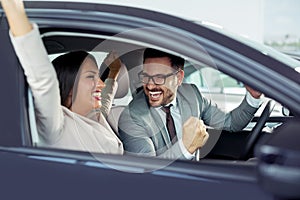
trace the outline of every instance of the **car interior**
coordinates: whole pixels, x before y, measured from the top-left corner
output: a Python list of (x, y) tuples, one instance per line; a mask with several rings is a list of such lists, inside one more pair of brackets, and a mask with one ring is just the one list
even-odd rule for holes
[[(51, 60), (63, 53), (74, 50), (85, 50), (93, 54), (96, 57), (99, 67), (106, 54), (113, 50), (117, 51), (123, 64), (117, 81), (119, 86), (113, 103), (113, 106), (107, 120), (118, 136), (118, 120), (121, 113), (131, 100), (134, 95), (140, 90), (142, 85), (138, 79), (137, 73), (141, 71), (143, 50), (149, 45), (139, 43), (133, 40), (119, 37), (113, 38), (106, 34), (85, 32), (81, 30), (60, 30), (45, 28), (40, 28), (43, 41)], [(271, 135), (274, 128), (281, 124), (281, 117), (265, 126), (276, 104), (273, 100), (269, 99), (261, 106), (258, 112), (259, 113), (245, 129), (237, 133), (209, 128), (208, 131), (212, 139), (208, 141), (201, 151), (201, 157), (208, 159), (239, 160), (247, 160), (253, 158), (253, 153), (254, 147), (257, 143), (265, 141)], [(231, 110), (231, 108), (239, 105), (245, 94), (245, 90), (242, 83), (235, 79), (219, 71), (216, 65), (211, 65), (198, 62), (186, 58), (185, 69), (185, 82), (197, 85), (200, 91), (207, 97), (218, 103), (222, 108)], [(38, 144), (38, 136), (35, 125), (32, 97), (29, 91), (29, 109), (32, 145), (35, 146)], [(100, 69), (101, 79), (104, 81), (109, 69)], [(225, 91), (240, 91), (232, 94)]]

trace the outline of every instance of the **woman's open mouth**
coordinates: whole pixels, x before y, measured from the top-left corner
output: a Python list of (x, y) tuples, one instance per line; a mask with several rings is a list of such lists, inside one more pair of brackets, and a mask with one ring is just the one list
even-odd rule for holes
[(93, 92), (92, 96), (97, 100), (100, 101), (101, 99), (101, 91), (95, 91), (97, 92)]

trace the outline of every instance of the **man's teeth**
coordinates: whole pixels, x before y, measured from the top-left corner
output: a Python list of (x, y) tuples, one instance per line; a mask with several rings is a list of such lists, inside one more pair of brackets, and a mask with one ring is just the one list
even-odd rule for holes
[(149, 94), (153, 97), (160, 95), (162, 92), (161, 91), (157, 91), (155, 92), (149, 92)]
[(162, 91), (158, 91), (154, 92), (149, 92), (151, 95), (160, 94), (161, 92)]

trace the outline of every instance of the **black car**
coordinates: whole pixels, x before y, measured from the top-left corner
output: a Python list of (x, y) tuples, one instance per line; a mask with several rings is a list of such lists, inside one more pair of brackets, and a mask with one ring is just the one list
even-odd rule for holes
[[(219, 91), (224, 91), (234, 85), (242, 88), (246, 84), (264, 93), (267, 100), (263, 105), (260, 112), (244, 130), (238, 133), (209, 129), (210, 139), (202, 151), (203, 158), (199, 161), (168, 160), (144, 157), (111, 155), (37, 147), (39, 140), (35, 124), (33, 99), (20, 64), (10, 42), (5, 14), (0, 8), (0, 30), (1, 84), (0, 163), (0, 199), (63, 199), (89, 199), (93, 198), (124, 199), (185, 199), (189, 198), (222, 199), (300, 199), (300, 85), (299, 62), (272, 49), (237, 36), (232, 36), (212, 27), (161, 13), (142, 9), (107, 4), (43, 1), (28, 1), (24, 3), (30, 20), (38, 24), (44, 44), (51, 60), (62, 53), (77, 49), (83, 49), (95, 54), (99, 61), (111, 50), (117, 50), (125, 66), (119, 79), (119, 86), (109, 120), (117, 135), (117, 123), (119, 114), (135, 94), (141, 83), (137, 80), (137, 74), (140, 70), (143, 49), (151, 47), (182, 56), (187, 60), (185, 68), (186, 81), (196, 84), (209, 97)], [(221, 92), (219, 98), (224, 100), (224, 107), (232, 101), (228, 93)], [(201, 74), (204, 68), (213, 71), (205, 81)], [(278, 115), (271, 115), (276, 108)]]

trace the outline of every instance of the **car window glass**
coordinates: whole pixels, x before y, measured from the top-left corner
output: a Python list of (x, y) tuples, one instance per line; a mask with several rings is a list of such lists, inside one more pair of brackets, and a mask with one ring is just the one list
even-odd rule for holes
[[(187, 62), (184, 69), (185, 73), (185, 77), (184, 82), (188, 83), (192, 83), (196, 85), (199, 90), (206, 98), (210, 99), (214, 102), (221, 108), (227, 111), (230, 111), (237, 107), (242, 101), (245, 98), (246, 90), (243, 83), (220, 71), (215, 68), (208, 66), (204, 64), (198, 64)], [(282, 105), (276, 102), (276, 105), (271, 115), (274, 116), (283, 116), (282, 109)], [(254, 116), (260, 116), (262, 111), (261, 107)], [(268, 96), (265, 98), (269, 100)]]
[(189, 64), (185, 66), (185, 83), (192, 83), (196, 85), (202, 94), (206, 97), (210, 99), (223, 109), (229, 111), (233, 109), (239, 105), (245, 96), (246, 90), (242, 83), (231, 77), (221, 72), (214, 68), (202, 64), (199, 68)]
[[(229, 111), (237, 107), (241, 102), (245, 96), (246, 91), (243, 84), (239, 81), (226, 74), (223, 73), (217, 69), (217, 65), (221, 62), (216, 61), (205, 54), (204, 61), (208, 56), (209, 64), (205, 64), (195, 60), (190, 61), (188, 57), (186, 57), (187, 61), (184, 69), (185, 73), (185, 78), (184, 82), (188, 83), (192, 83), (196, 85), (200, 91), (206, 98), (210, 99), (221, 108), (227, 111)], [(135, 82), (137, 77), (137, 73), (140, 72), (142, 64), (142, 55), (144, 47), (142, 45), (141, 52), (138, 45), (133, 40), (126, 40), (126, 42), (104, 40), (106, 41), (98, 45), (97, 48), (88, 51), (95, 56), (99, 67), (100, 66), (108, 52), (112, 50), (112, 48), (121, 51), (122, 60), (125, 64), (130, 75), (130, 87), (141, 82)], [(131, 91), (124, 99), (124, 101), (119, 99), (113, 101), (113, 107), (122, 106), (126, 106), (132, 98)], [(49, 55), (51, 61), (62, 53), (56, 53)], [(176, 52), (170, 51), (170, 53), (179, 54)], [(249, 129), (253, 128), (252, 124)], [(142, 44), (146, 46), (148, 44)], [(168, 50), (167, 48), (162, 50)], [(116, 117), (116, 122), (118, 122)]]

